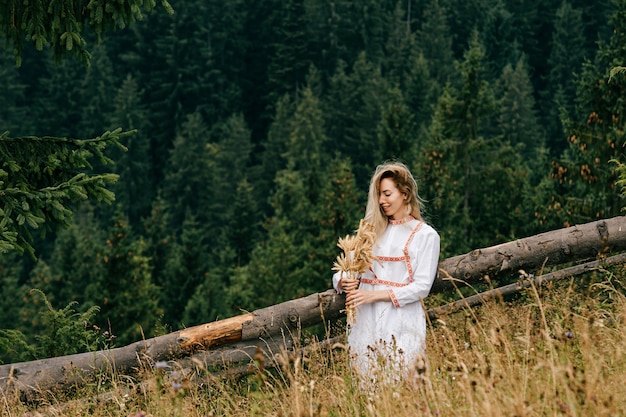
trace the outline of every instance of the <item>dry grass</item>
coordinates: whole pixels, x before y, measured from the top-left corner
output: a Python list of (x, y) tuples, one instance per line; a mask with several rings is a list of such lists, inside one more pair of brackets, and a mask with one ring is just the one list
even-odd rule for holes
[(87, 387), (82, 394), (90, 393), (91, 397), (70, 401), (65, 398), (50, 399), (38, 407), (27, 406), (0, 394), (0, 410), (8, 417), (31, 415), (62, 416), (294, 416), (388, 416), (399, 417), (420, 415), (451, 416), (619, 416), (626, 407), (626, 301), (622, 287), (612, 274), (602, 274), (602, 283), (580, 287), (573, 284), (539, 291), (533, 288), (514, 303), (496, 302), (440, 320), (428, 328), (428, 368), (418, 385), (402, 384), (382, 387), (370, 395), (356, 389), (347, 365), (345, 348), (337, 347), (330, 351), (317, 350), (307, 355), (276, 355), (281, 367), (273, 371), (260, 371), (245, 378), (230, 380), (205, 372), (188, 375), (181, 370), (147, 370), (142, 384), (114, 376), (107, 387), (107, 396), (93, 397), (105, 388)]

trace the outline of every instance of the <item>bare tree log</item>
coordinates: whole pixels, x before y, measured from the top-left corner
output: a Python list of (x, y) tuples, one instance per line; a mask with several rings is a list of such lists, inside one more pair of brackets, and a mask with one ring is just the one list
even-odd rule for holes
[(453, 284), (446, 276), (452, 277), (460, 287), (463, 281), (469, 283), (481, 281), (486, 274), (491, 280), (507, 274), (512, 274), (521, 269), (532, 272), (546, 266), (551, 266), (601, 257), (621, 251), (626, 250), (626, 217), (621, 216), (552, 231), (483, 249), (477, 249), (469, 253), (449, 258), (440, 262), (439, 269), (446, 272), (438, 274), (431, 291), (435, 293), (453, 289)]
[(454, 302), (435, 308), (429, 309), (427, 313), (430, 320), (435, 320), (443, 316), (457, 312), (465, 308), (470, 308), (491, 300), (516, 293), (532, 286), (538, 287), (546, 283), (583, 274), (599, 268), (605, 266), (621, 264), (626, 262), (626, 253), (622, 253), (602, 260), (597, 260), (566, 268), (530, 279), (521, 279), (514, 283), (500, 287), (458, 300)]
[(279, 340), (289, 337), (301, 328), (339, 317), (345, 303), (344, 298), (338, 295), (332, 289), (328, 291), (293, 300), (230, 318), (185, 329), (180, 331), (134, 343), (123, 347), (100, 351), (5, 365), (0, 365), (0, 392), (9, 388), (17, 390), (23, 398), (35, 397), (40, 394), (49, 391), (66, 389), (74, 385), (81, 385), (86, 380), (102, 372), (115, 372), (123, 374), (133, 374), (157, 361), (171, 360), (187, 356), (200, 349), (214, 349), (220, 346), (253, 339), (258, 343), (263, 340), (271, 342), (280, 334)]
[[(100, 372), (134, 373), (156, 361), (173, 360), (188, 356), (200, 350), (214, 349), (239, 342), (254, 341), (248, 345), (254, 345), (264, 340), (272, 343), (277, 336), (286, 337), (302, 328), (340, 317), (345, 306), (345, 297), (329, 290), (234, 317), (186, 329), (166, 335), (134, 343), (127, 346), (108, 350), (5, 365), (0, 365), (0, 393), (10, 387), (25, 396), (34, 396), (50, 390), (63, 389), (82, 382)], [(520, 269), (530, 272), (545, 265), (553, 265), (589, 259), (626, 249), (626, 217), (618, 217), (546, 233), (493, 247), (476, 250), (470, 253), (440, 261), (440, 273), (431, 292), (437, 292), (454, 287), (449, 279), (444, 280), (443, 275), (450, 275), (454, 281), (471, 282), (488, 275), (491, 279), (506, 274), (511, 274)]]

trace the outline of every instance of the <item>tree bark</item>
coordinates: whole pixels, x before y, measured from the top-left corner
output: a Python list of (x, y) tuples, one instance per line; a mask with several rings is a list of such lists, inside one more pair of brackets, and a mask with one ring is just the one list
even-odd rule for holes
[[(0, 365), (0, 392), (10, 388), (16, 390), (23, 399), (34, 398), (48, 391), (63, 390), (75, 385), (82, 385), (86, 379), (103, 372), (108, 373), (133, 374), (142, 369), (151, 367), (157, 361), (173, 360), (191, 355), (200, 349), (212, 349), (239, 342), (254, 340), (253, 346), (288, 340), (302, 328), (328, 320), (338, 318), (345, 303), (344, 298), (338, 295), (332, 289), (328, 291), (293, 300), (230, 318), (185, 329), (180, 331), (134, 343), (123, 347), (100, 351), (12, 364)], [(208, 357), (214, 362), (218, 357), (225, 361), (223, 352), (218, 351)], [(283, 345), (288, 346), (290, 342), (284, 341)]]
[(602, 260), (593, 261), (559, 270), (533, 278), (521, 279), (514, 283), (500, 287), (458, 300), (442, 306), (429, 309), (427, 313), (430, 320), (435, 320), (439, 318), (459, 311), (465, 308), (470, 308), (484, 303), (488, 301), (516, 293), (532, 286), (538, 287), (546, 283), (583, 274), (599, 268), (612, 265), (621, 264), (626, 262), (626, 253), (622, 253)]
[[(0, 365), (0, 393), (13, 388), (22, 398), (34, 398), (46, 392), (82, 384), (85, 380), (103, 372), (115, 372), (119, 374), (132, 374), (159, 361), (175, 360), (197, 354), (210, 363), (221, 359), (225, 364), (235, 362), (238, 355), (248, 355), (257, 346), (290, 346), (292, 336), (299, 334), (299, 329), (340, 317), (345, 307), (345, 298), (331, 290), (321, 292), (230, 318), (185, 329), (170, 334), (141, 341), (123, 347), (107, 350), (5, 365)], [(482, 249), (441, 261), (439, 265), (440, 272), (431, 292), (438, 292), (453, 288), (453, 284), (474, 282), (488, 275), (490, 279), (512, 274), (522, 269), (530, 273), (549, 265), (554, 265), (601, 257), (626, 249), (626, 217), (618, 217), (545, 233), (505, 244)], [(234, 345), (234, 350), (219, 348)]]
[(583, 260), (600, 258), (626, 249), (626, 217), (622, 216), (552, 231), (483, 249), (477, 249), (469, 253), (446, 259), (440, 262), (439, 267), (440, 272), (435, 281), (431, 292), (435, 293), (453, 289), (455, 285), (459, 286), (479, 282), (486, 276), (492, 280), (505, 275), (515, 274), (518, 270), (522, 269), (529, 273), (534, 273), (545, 267)]

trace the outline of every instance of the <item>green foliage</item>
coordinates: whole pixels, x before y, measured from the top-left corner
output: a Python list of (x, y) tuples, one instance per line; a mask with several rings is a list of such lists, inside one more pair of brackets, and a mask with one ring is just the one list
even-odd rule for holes
[[(441, 233), (445, 256), (590, 218), (574, 213), (577, 206), (593, 212), (591, 202), (611, 201), (613, 209), (599, 216), (609, 216), (624, 204), (618, 195), (618, 177), (623, 159), (621, 141), (621, 73), (607, 71), (624, 65), (622, 48), (608, 42), (615, 26), (615, 40), (621, 37), (622, 12), (607, 26), (608, 12), (621, 9), (608, 0), (593, 1), (432, 0), (424, 1), (264, 1), (174, 0), (176, 14), (152, 13), (155, 2), (120, 1), (114, 5), (95, 2), (10, 2), (0, 6), (0, 29), (16, 18), (47, 20), (57, 10), (81, 10), (81, 14), (57, 16), (55, 21), (41, 21), (41, 30), (50, 34), (64, 22), (70, 25), (47, 42), (52, 54), (41, 54), (26, 44), (34, 42), (27, 23), (9, 29), (6, 45), (15, 49), (10, 33), (23, 33), (22, 67), (16, 67), (11, 52), (0, 60), (1, 130), (20, 131), (21, 143), (0, 141), (0, 209), (10, 208), (0, 222), (2, 254), (0, 327), (16, 327), (29, 341), (44, 328), (36, 306), (27, 302), (26, 288), (40, 288), (53, 305), (101, 306), (99, 326), (116, 332), (121, 343), (141, 338), (140, 325), (148, 335), (159, 321), (170, 327), (205, 321), (327, 288), (337, 238), (355, 229), (363, 212), (363, 199), (373, 168), (386, 157), (405, 159), (418, 178), (429, 218)], [(78, 150), (77, 140), (119, 127), (128, 132), (106, 143), (107, 164)], [(586, 150), (566, 149), (574, 128), (589, 139)], [(599, 174), (596, 184), (584, 184), (577, 177), (590, 162)], [(549, 155), (567, 169), (566, 181), (559, 183), (557, 164), (550, 180)], [(37, 251), (38, 262), (13, 252), (25, 242)], [(101, 33), (89, 23), (96, 9), (103, 6)], [(603, 52), (581, 72), (582, 58), (594, 56), (599, 41)], [(600, 148), (607, 138), (616, 140), (613, 154)], [(91, 66), (60, 57), (75, 55), (89, 58)], [(71, 33), (72, 51), (59, 39), (63, 32)], [(116, 193), (116, 205), (97, 205), (98, 196), (109, 202)], [(26, 137), (51, 132), (62, 139)], [(572, 122), (566, 136), (559, 115)], [(594, 111), (603, 123), (587, 124)], [(79, 184), (81, 178), (99, 189)], [(23, 192), (21, 199), (5, 192)], [(134, 22), (126, 31), (113, 30)], [(51, 232), (41, 237), (32, 230)], [(49, 198), (36, 193), (47, 189)]]
[(89, 304), (100, 306), (98, 325), (116, 335), (119, 343), (126, 344), (153, 335), (158, 318), (164, 313), (158, 304), (158, 289), (152, 280), (150, 258), (145, 254), (146, 246), (144, 239), (135, 235), (123, 216), (119, 212), (107, 231), (105, 242), (100, 242), (100, 247), (97, 254), (99, 262), (93, 266), (101, 271), (96, 280), (88, 283), (85, 289), (85, 297)]
[(560, 115), (564, 113), (570, 116), (574, 113), (576, 93), (576, 84), (572, 79), (572, 74), (578, 74), (585, 59), (591, 57), (590, 52), (584, 48), (585, 43), (583, 14), (581, 10), (572, 6), (570, 2), (564, 1), (559, 8), (556, 13), (552, 38), (552, 45), (548, 62), (549, 66), (548, 83), (544, 96), (547, 110), (545, 114), (547, 137), (552, 153), (558, 156), (567, 146)]
[[(621, 197), (626, 199), (626, 164), (621, 162), (617, 160), (611, 160), (610, 162), (615, 164), (617, 170), (618, 178), (616, 182), (616, 186), (619, 187)], [(626, 211), (626, 205), (622, 205), (621, 211)]]
[(547, 222), (553, 216), (558, 216), (567, 225), (618, 215), (621, 209), (619, 196), (616, 188), (617, 172), (614, 164), (609, 164), (611, 160), (623, 161), (623, 150), (626, 143), (624, 132), (626, 128), (626, 121), (622, 116), (626, 111), (626, 103), (623, 99), (623, 93), (626, 86), (624, 77), (616, 77), (615, 68), (619, 68), (626, 52), (626, 2), (618, 1), (611, 21), (615, 28), (613, 35), (608, 43), (601, 43), (595, 62), (585, 62), (577, 87), (577, 99), (575, 115), (569, 118), (565, 116), (563, 121), (567, 135), (568, 147), (559, 160), (553, 163), (552, 177), (554, 182), (553, 201), (542, 214)]
[(0, 329), (0, 364), (7, 363), (11, 363), (31, 360), (37, 357), (35, 352), (36, 348), (28, 343), (25, 335), (20, 330)]
[(111, 144), (120, 146), (119, 139), (132, 133), (118, 129), (93, 139), (83, 140), (46, 137), (26, 137), (10, 138), (6, 132), (0, 136), (0, 207), (0, 251), (16, 250), (21, 252), (25, 250), (34, 256), (31, 231), (42, 226), (42, 232), (56, 225), (68, 225), (72, 215), (72, 204), (87, 199), (94, 199), (100, 202), (109, 203), (113, 201), (115, 195), (106, 187), (117, 180), (117, 174), (94, 174), (86, 172), (93, 168), (90, 161), (94, 156), (103, 165), (112, 161), (104, 155), (104, 149)]
[[(100, 38), (107, 31), (123, 28), (143, 18), (142, 12), (151, 12), (157, 4), (154, 0), (145, 1), (141, 0), (127, 0), (114, 3), (109, 3), (102, 1), (83, 1), (51, 1), (33, 2), (11, 1), (3, 2), (0, 11), (0, 31), (6, 38), (7, 44), (12, 45), (14, 56), (19, 67), (21, 61), (23, 40), (32, 41), (37, 50), (41, 51), (45, 47), (49, 47), (53, 50), (55, 58), (60, 60), (70, 53), (88, 63), (90, 59), (85, 33), (85, 28), (89, 28)], [(161, 0), (162, 6), (170, 13), (174, 13), (167, 0)]]
[(90, 325), (99, 310), (98, 306), (93, 306), (81, 313), (74, 310), (75, 302), (70, 303), (62, 309), (55, 310), (50, 303), (44, 293), (34, 288), (31, 292), (38, 295), (43, 299), (45, 309), (41, 313), (45, 330), (42, 334), (36, 335), (36, 358), (42, 358), (53, 357), (98, 350), (103, 347), (104, 340), (98, 329)]
[(396, 87), (389, 92), (389, 103), (383, 108), (381, 120), (378, 126), (377, 133), (380, 142), (381, 156), (383, 160), (397, 159), (408, 160), (414, 160), (417, 149), (415, 137), (415, 121), (413, 115), (404, 101), (402, 94)]

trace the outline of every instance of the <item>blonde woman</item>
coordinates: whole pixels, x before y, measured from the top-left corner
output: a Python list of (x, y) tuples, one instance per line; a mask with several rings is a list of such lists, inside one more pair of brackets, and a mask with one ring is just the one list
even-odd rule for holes
[(374, 226), (375, 237), (370, 268), (357, 280), (348, 278), (339, 272), (333, 275), (333, 284), (337, 292), (346, 292), (346, 305), (355, 307), (356, 322), (349, 324), (348, 333), (348, 344), (353, 367), (365, 382), (397, 380), (423, 370), (426, 329), (426, 320), (421, 300), (429, 294), (436, 274), (439, 255), (440, 239), (438, 233), (421, 218), (421, 205), (416, 182), (406, 165), (398, 162), (388, 162), (377, 167), (371, 179), (364, 221)]

